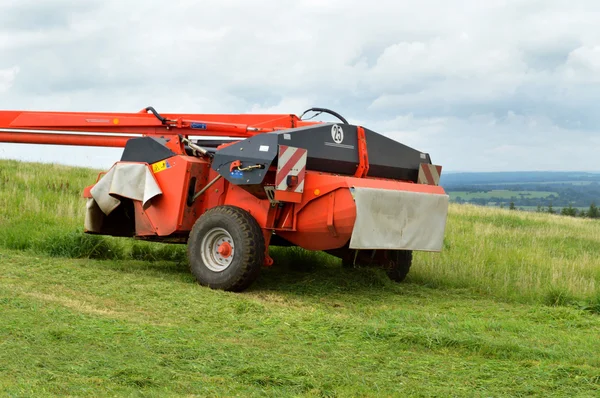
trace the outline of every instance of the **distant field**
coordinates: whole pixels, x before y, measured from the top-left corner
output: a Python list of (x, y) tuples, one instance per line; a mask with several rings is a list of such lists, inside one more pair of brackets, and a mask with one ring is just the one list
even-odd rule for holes
[[(520, 209), (522, 208), (523, 210), (530, 211), (537, 211), (537, 206), (516, 206)], [(576, 207), (572, 206), (572, 208), (577, 210), (580, 211), (585, 211), (589, 209), (586, 207)], [(563, 208), (559, 206), (560, 207), (553, 207), (554, 210), (558, 212)], [(546, 206), (545, 208), (544, 206), (543, 210), (547, 210)]]
[(303, 396), (310, 397), (341, 396), (600, 396), (600, 256), (600, 221), (465, 205), (451, 204), (443, 253), (417, 253), (406, 283), (392, 283), (380, 269), (345, 269), (331, 256), (299, 250), (274, 250), (275, 266), (264, 270), (253, 288), (239, 295), (198, 287), (188, 270), (184, 246), (155, 244), (81, 234), (85, 206), (80, 191), (95, 180), (98, 171), (4, 161), (0, 163), (0, 396)]
[(600, 173), (596, 172), (549, 172), (545, 171), (539, 172), (518, 171), (516, 172), (475, 172), (443, 173), (440, 181), (443, 186), (467, 185), (471, 186), (476, 185), (484, 185), (522, 184), (554, 184), (558, 182), (564, 182), (572, 184), (580, 182), (595, 182), (600, 183)]
[(592, 204), (600, 205), (600, 173), (582, 172), (491, 172), (489, 173), (454, 173), (448, 174), (441, 180), (441, 184), (450, 194), (453, 201), (466, 202), (488, 206), (505, 206), (512, 201), (518, 208), (529, 209), (536, 209), (538, 205), (542, 207), (547, 207), (551, 205), (555, 208), (570, 207), (588, 210)]
[(594, 184), (598, 184), (598, 181), (553, 181), (551, 182), (509, 182), (487, 183), (479, 183), (475, 184), (475, 185), (484, 187), (488, 185), (503, 185), (507, 186), (520, 185), (541, 185), (564, 184), (568, 184), (578, 186), (582, 186)]
[(556, 192), (544, 191), (521, 191), (499, 190), (492, 190), (485, 192), (449, 191), (450, 199), (455, 199), (459, 197), (464, 200), (475, 199), (489, 199), (494, 198), (507, 199), (523, 197), (528, 198), (545, 198), (551, 195), (556, 195)]

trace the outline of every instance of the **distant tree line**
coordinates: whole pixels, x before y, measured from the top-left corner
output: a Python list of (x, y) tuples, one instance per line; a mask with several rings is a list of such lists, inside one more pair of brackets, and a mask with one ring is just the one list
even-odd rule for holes
[[(534, 208), (538, 206), (548, 207), (552, 206), (561, 208), (571, 206), (582, 208), (588, 207), (591, 202), (596, 201), (600, 198), (600, 183), (594, 182), (578, 185), (572, 183), (538, 184), (520, 184), (510, 185), (492, 184), (484, 186), (478, 185), (470, 185), (464, 184), (445, 187), (448, 192), (456, 191), (474, 193), (489, 193), (488, 197), (473, 198), (469, 197), (458, 197), (453, 200), (457, 203), (468, 203), (487, 206), (490, 203), (502, 203), (511, 200), (514, 202), (516, 207), (527, 207)], [(508, 199), (505, 197), (495, 197), (491, 191), (493, 190), (509, 190), (514, 192), (514, 197)], [(541, 192), (554, 192), (544, 197), (527, 194), (529, 192)]]
[[(589, 207), (587, 211), (582, 209), (581, 210), (573, 208), (571, 204), (567, 207), (563, 207), (559, 212), (555, 210), (551, 203), (548, 207), (544, 207), (540, 205), (537, 206), (537, 212), (547, 213), (554, 214), (559, 214), (567, 216), (589, 218), (596, 219), (600, 218), (600, 210), (595, 204), (595, 202), (592, 202)], [(514, 205), (511, 201), (511, 209), (514, 209)]]

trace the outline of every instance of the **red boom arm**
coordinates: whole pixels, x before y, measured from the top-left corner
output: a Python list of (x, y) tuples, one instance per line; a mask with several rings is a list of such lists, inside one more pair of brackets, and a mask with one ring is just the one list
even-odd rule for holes
[[(184, 136), (222, 136), (240, 138), (247, 138), (256, 134), (313, 124), (318, 122), (304, 122), (294, 115), (284, 114), (170, 114), (160, 115), (150, 107), (136, 113), (49, 112), (15, 111), (0, 111), (0, 142), (38, 144), (118, 147), (124, 147), (128, 139), (141, 135), (170, 136), (180, 134)], [(107, 133), (119, 135), (93, 135), (85, 133)]]

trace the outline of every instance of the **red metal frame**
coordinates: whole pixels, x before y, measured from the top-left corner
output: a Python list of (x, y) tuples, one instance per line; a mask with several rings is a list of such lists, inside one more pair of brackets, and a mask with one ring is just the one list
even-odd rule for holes
[(358, 151), (359, 163), (355, 176), (359, 178), (366, 177), (369, 169), (368, 153), (367, 149), (366, 140), (366, 136), (363, 127), (359, 126), (358, 125), (357, 130)]
[[(136, 236), (159, 240), (175, 236), (186, 236), (197, 219), (208, 209), (225, 204), (235, 205), (249, 212), (263, 229), (267, 249), (265, 265), (272, 265), (272, 260), (268, 255), (268, 248), (273, 231), (294, 244), (309, 250), (328, 250), (342, 247), (350, 238), (356, 216), (356, 209), (350, 187), (365, 187), (444, 194), (443, 187), (367, 177), (369, 169), (368, 151), (364, 128), (357, 127), (359, 163), (354, 176), (342, 176), (305, 170), (303, 193), (279, 191), (276, 198), (284, 203), (274, 207), (268, 199), (261, 199), (221, 178), (190, 206), (185, 205), (190, 191), (198, 192), (218, 175), (210, 166), (210, 159), (187, 156), (179, 136), (222, 136), (244, 139), (262, 133), (321, 123), (300, 120), (297, 116), (288, 114), (162, 114), (163, 120), (145, 110), (136, 113), (0, 111), (0, 142), (42, 144), (123, 147), (135, 135), (159, 136), (171, 138), (167, 146), (178, 155), (169, 159), (170, 167), (154, 174), (163, 192), (146, 210), (138, 203), (134, 203)], [(90, 198), (90, 186), (84, 190), (84, 197)], [(195, 188), (189, 185), (195, 176)], [(276, 168), (269, 171), (275, 175)]]
[[(0, 142), (35, 144), (123, 147), (132, 134), (143, 135), (169, 136), (181, 134), (186, 137), (193, 136), (223, 136), (237, 138), (248, 138), (256, 134), (289, 128), (311, 125), (319, 122), (302, 121), (297, 116), (288, 114), (168, 114), (160, 115), (166, 119), (164, 123), (155, 116), (144, 109), (138, 113), (61, 112), (19, 111), (0, 111), (0, 129), (12, 131), (0, 131)], [(105, 133), (129, 135), (126, 137), (99, 135), (90, 135), (84, 133)], [(46, 131), (74, 132), (74, 134), (51, 133)], [(40, 131), (34, 134), (31, 130)]]

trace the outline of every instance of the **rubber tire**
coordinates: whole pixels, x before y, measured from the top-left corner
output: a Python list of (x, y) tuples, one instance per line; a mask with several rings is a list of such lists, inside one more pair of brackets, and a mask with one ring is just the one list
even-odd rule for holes
[(396, 282), (400, 282), (404, 281), (410, 270), (412, 262), (412, 251), (406, 250), (398, 250), (392, 252), (392, 258), (390, 264), (391, 267), (386, 270), (387, 276), (392, 280)]
[[(240, 292), (248, 288), (258, 277), (265, 258), (265, 245), (263, 233), (257, 222), (246, 210), (233, 206), (218, 206), (207, 211), (196, 221), (190, 233), (188, 241), (188, 254), (190, 270), (200, 285), (215, 289), (236, 292)], [(216, 227), (224, 228), (232, 236), (235, 249), (234, 257), (229, 267), (221, 272), (215, 272), (206, 267), (201, 257), (201, 239), (208, 231)]]

